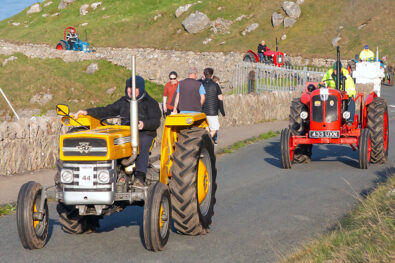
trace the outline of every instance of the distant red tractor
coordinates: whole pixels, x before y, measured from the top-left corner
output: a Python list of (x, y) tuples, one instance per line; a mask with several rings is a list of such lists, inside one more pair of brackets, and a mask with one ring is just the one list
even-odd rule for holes
[[(389, 133), (388, 110), (386, 101), (373, 92), (368, 95), (363, 103), (364, 94), (359, 92), (354, 99), (355, 103), (360, 98), (360, 112), (359, 117), (356, 113), (352, 124), (346, 122), (350, 117), (350, 112), (347, 111), (347, 104), (349, 97), (339, 79), (336, 89), (321, 88), (317, 83), (306, 83), (306, 88), (301, 97), (293, 100), (290, 109), (290, 117), (289, 128), (282, 129), (280, 142), (281, 144), (281, 160), (283, 168), (290, 169), (294, 163), (301, 163), (309, 161), (312, 156), (312, 144), (347, 144), (351, 146), (353, 150), (359, 149), (359, 164), (361, 169), (367, 169), (370, 163), (384, 163), (387, 161), (389, 145)], [(340, 56), (338, 50), (338, 61), (340, 61)]]
[[(261, 62), (267, 64), (271, 64), (279, 67), (288, 66), (289, 64), (288, 62), (284, 62), (284, 53), (279, 51), (278, 50), (277, 39), (276, 41), (276, 51), (273, 51), (268, 48), (264, 54), (265, 60)], [(246, 53), (243, 58), (244, 63), (245, 62), (251, 62), (258, 63), (260, 62), (259, 55), (252, 50), (251, 49), (246, 52)]]

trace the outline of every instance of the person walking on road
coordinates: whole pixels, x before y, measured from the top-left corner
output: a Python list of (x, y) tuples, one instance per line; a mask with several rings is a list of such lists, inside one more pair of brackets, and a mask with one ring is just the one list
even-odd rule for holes
[(205, 68), (203, 73), (205, 78), (203, 82), (203, 85), (205, 89), (206, 95), (206, 99), (203, 105), (202, 110), (206, 114), (209, 125), (209, 130), (210, 134), (216, 144), (216, 140), (214, 138), (220, 126), (219, 123), (218, 111), (220, 111), (223, 116), (225, 116), (225, 113), (223, 103), (223, 97), (222, 92), (218, 84), (212, 80), (214, 70), (211, 68)]
[(205, 101), (205, 96), (206, 92), (201, 82), (196, 80), (198, 71), (195, 67), (190, 67), (188, 70), (188, 78), (184, 79), (185, 80), (180, 81), (176, 91), (176, 96), (174, 106), (173, 113), (177, 113), (177, 109), (182, 113), (200, 113), (202, 110), (202, 106)]
[(169, 77), (170, 81), (166, 83), (165, 88), (164, 86), (163, 105), (163, 110), (165, 117), (171, 114), (171, 113), (174, 109), (175, 97), (176, 92), (179, 82), (177, 79), (178, 75), (174, 70), (169, 73)]

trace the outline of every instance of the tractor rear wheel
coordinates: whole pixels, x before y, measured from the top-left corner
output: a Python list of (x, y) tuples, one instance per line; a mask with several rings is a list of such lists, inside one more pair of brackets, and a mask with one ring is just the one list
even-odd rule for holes
[(31, 181), (29, 181), (20, 188), (17, 201), (16, 218), (19, 237), (24, 248), (29, 249), (38, 249), (43, 247), (46, 243), (48, 235), (48, 229), (49, 221), (47, 200), (44, 203), (44, 212), (41, 216), (37, 213), (41, 210), (41, 198), (45, 198), (42, 194), (42, 188), (41, 184)]
[(56, 47), (57, 50), (67, 50), (67, 47), (65, 43), (63, 42), (59, 42)]
[(371, 159), (371, 152), (372, 148), (371, 141), (370, 133), (368, 129), (363, 129), (360, 136), (359, 141), (359, 160), (360, 168), (363, 169), (368, 169)]
[(383, 98), (377, 97), (368, 105), (367, 122), (367, 127), (369, 130), (371, 138), (372, 151), (371, 152), (371, 163), (385, 163), (388, 157), (389, 141), (389, 136), (388, 113), (388, 109), (386, 101)]
[(95, 231), (99, 226), (99, 216), (87, 215), (89, 216), (80, 216), (78, 210), (73, 206), (69, 206), (62, 203), (58, 203), (57, 208), (56, 208), (59, 215), (59, 221), (62, 226), (62, 230), (67, 233), (72, 234), (76, 234), (91, 233)]
[(189, 129), (185, 129), (180, 131), (173, 155), (173, 164), (171, 168), (172, 177), (170, 183), (172, 210), (172, 216), (175, 228), (178, 232), (189, 235), (193, 235), (206, 234), (209, 230), (214, 212), (214, 207), (216, 200), (215, 195), (217, 186), (216, 183), (216, 172), (214, 146), (208, 132), (201, 128), (193, 127)]
[(170, 192), (167, 185), (165, 185), (160, 182), (156, 182), (149, 187), (148, 192), (147, 198), (144, 205), (144, 216), (143, 225), (144, 241), (145, 245), (148, 250), (157, 251), (164, 250), (168, 240), (170, 232), (171, 212)]
[(253, 62), (256, 62), (255, 58), (252, 54), (248, 53), (246, 54), (245, 54), (243, 58), (243, 62), (251, 62), (249, 63)]
[[(298, 136), (306, 134), (307, 130), (306, 125), (303, 121), (300, 115), (303, 110), (308, 112), (308, 108), (301, 102), (300, 98), (296, 98), (291, 101), (289, 120), (289, 129), (292, 135), (296, 135)], [(302, 163), (310, 161), (312, 153), (312, 145), (298, 145), (294, 151), (293, 162), (298, 163)]]

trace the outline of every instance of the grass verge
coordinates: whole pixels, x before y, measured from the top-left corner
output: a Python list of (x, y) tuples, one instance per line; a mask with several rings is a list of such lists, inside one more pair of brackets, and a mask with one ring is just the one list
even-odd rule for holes
[(11, 214), (15, 212), (16, 210), (16, 204), (8, 204), (4, 205), (0, 205), (0, 217), (3, 216)]
[(387, 182), (381, 184), (363, 200), (357, 208), (339, 222), (335, 230), (324, 235), (299, 249), (299, 250), (280, 261), (284, 263), (295, 262), (395, 262), (395, 178), (393, 175), (388, 178)]
[(237, 142), (220, 150), (219, 150), (218, 154), (223, 154), (232, 153), (235, 151), (248, 145), (251, 144), (274, 137), (278, 136), (281, 133), (278, 131), (274, 132), (272, 131), (268, 131), (270, 132), (260, 134), (259, 136), (254, 137), (244, 140)]

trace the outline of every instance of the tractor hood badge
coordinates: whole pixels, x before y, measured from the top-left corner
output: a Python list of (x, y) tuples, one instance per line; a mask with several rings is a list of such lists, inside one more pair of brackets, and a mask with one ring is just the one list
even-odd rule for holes
[(90, 152), (92, 147), (89, 143), (90, 142), (81, 142), (80, 141), (79, 146), (76, 146), (80, 153), (88, 153)]

